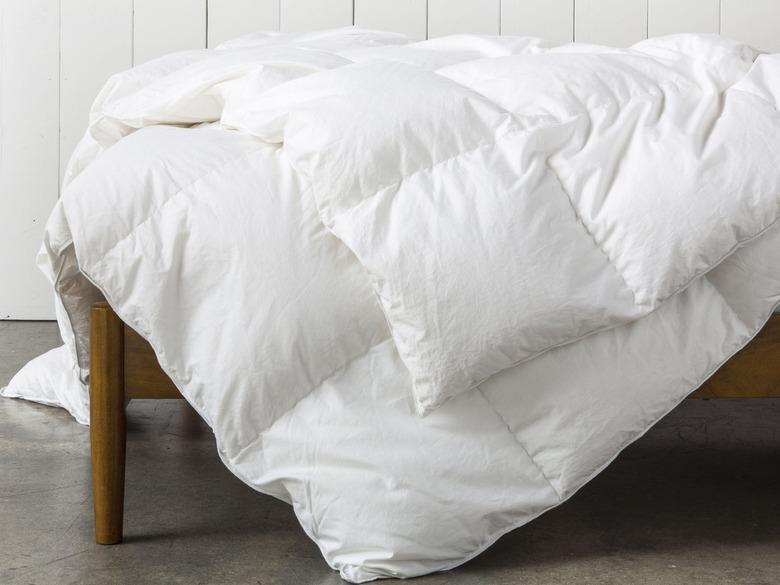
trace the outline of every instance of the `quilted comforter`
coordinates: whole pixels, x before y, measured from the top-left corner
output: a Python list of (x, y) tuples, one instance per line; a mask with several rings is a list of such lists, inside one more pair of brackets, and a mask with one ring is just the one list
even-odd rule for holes
[(94, 105), (88, 130), (66, 172), (64, 193), (48, 224), (39, 262), (54, 284), (64, 347), (39, 358), (17, 375), (3, 394), (64, 406), (81, 422), (88, 423), (88, 307), (102, 297), (153, 346), (165, 371), (214, 431), (220, 455), (230, 470), (253, 488), (287, 501), (330, 565), (352, 582), (446, 570), (477, 555), (502, 535), (567, 499), (757, 334), (780, 299), (780, 59), (718, 37), (684, 35), (644, 41), (626, 50), (575, 44), (548, 48), (539, 39), (457, 36), (411, 44), (400, 35), (351, 29), (304, 35), (255, 34), (211, 50), (176, 53), (111, 78)]

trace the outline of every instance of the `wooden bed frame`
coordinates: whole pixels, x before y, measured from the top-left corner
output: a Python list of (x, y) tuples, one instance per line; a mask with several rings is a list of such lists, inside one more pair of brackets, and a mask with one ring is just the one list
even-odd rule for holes
[[(181, 399), (181, 394), (160, 367), (153, 350), (143, 338), (122, 322), (106, 303), (97, 303), (91, 309), (91, 354), (90, 377), (92, 477), (96, 540), (100, 544), (116, 544), (122, 542), (124, 495), (126, 434), (125, 406), (128, 399)], [(696, 398), (747, 398), (780, 397), (780, 315), (774, 315), (766, 326), (750, 344), (730, 360), (691, 397)]]

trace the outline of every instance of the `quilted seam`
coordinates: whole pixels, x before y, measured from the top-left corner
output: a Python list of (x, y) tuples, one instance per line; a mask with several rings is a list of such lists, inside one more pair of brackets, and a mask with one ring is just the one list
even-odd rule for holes
[(578, 209), (574, 203), (571, 195), (564, 185), (555, 169), (550, 166), (548, 161), (546, 166), (555, 178), (566, 198), (578, 223), (590, 238), (595, 248), (601, 253), (618, 276), (627, 290), (631, 292), (634, 305), (638, 307), (646, 306), (637, 301), (637, 292), (628, 282), (624, 275), (619, 269), (615, 261), (603, 247), (581, 217)]
[(512, 430), (506, 419), (501, 414), (483, 392), (481, 388), (477, 387), (475, 388), (499, 420), (503, 423), (510, 435), (514, 440), (516, 444), (520, 447), (553, 491), (560, 502), (563, 500), (563, 496), (549, 479), (541, 465), (536, 461), (522, 442)]
[[(128, 233), (123, 236), (116, 241), (108, 248), (103, 251), (103, 258), (110, 253), (121, 243), (133, 235), (138, 228), (147, 223), (154, 218), (172, 201), (184, 192), (208, 177), (215, 174), (229, 166), (233, 165), (251, 157), (263, 150), (261, 146), (239, 156), (229, 159), (220, 166), (216, 166), (201, 174), (188, 183), (171, 192), (165, 200), (165, 201), (155, 208), (151, 209), (143, 220), (131, 228)], [(263, 147), (267, 145), (263, 144)]]

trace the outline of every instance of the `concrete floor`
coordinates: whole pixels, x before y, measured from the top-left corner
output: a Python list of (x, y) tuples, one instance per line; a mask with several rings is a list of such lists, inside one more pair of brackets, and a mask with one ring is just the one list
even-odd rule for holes
[[(287, 505), (252, 491), (229, 473), (218, 460), (209, 430), (186, 405), (176, 401), (140, 401), (130, 404), (125, 545), (103, 548), (92, 543), (88, 432), (61, 410), (0, 398), (0, 585), (179, 584), (322, 585), (342, 582), (323, 562), (315, 545), (304, 535)], [(475, 560), (455, 571), (415, 580), (422, 585), (501, 584), (544, 585), (561, 584), (780, 585), (780, 401), (689, 401), (670, 415), (569, 502), (507, 536)], [(56, 329), (51, 323), (0, 323), (0, 387), (28, 359), (58, 343)]]

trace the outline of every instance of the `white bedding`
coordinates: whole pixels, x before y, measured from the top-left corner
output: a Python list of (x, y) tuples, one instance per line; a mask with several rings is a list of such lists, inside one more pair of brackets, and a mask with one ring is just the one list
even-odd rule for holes
[(254, 34), (217, 49), (176, 54), (113, 77), (95, 103), (88, 132), (66, 173), (66, 189), (47, 226), (40, 262), (56, 288), (64, 346), (30, 363), (3, 393), (66, 407), (81, 422), (88, 422), (87, 307), (101, 296), (152, 344), (164, 369), (213, 429), (223, 462), (252, 488), (288, 501), (329, 564), (352, 582), (452, 568), (476, 555), (500, 536), (565, 500), (751, 339), (780, 300), (780, 113), (780, 59), (717, 37), (681, 36), (650, 40), (626, 50), (576, 45), (547, 49), (539, 40), (461, 36), (410, 44), (399, 35), (348, 29), (307, 35)]

